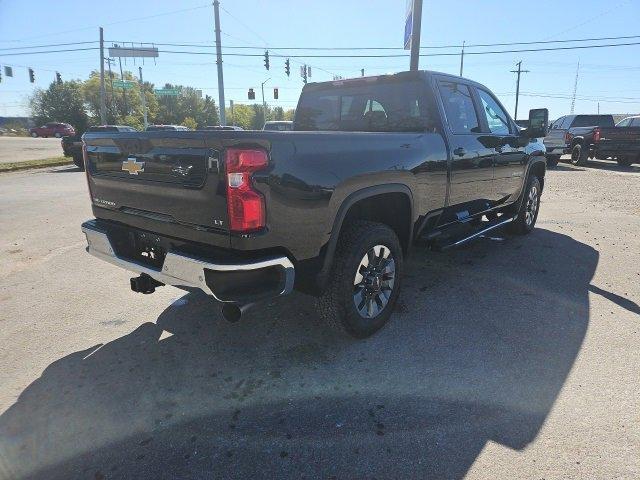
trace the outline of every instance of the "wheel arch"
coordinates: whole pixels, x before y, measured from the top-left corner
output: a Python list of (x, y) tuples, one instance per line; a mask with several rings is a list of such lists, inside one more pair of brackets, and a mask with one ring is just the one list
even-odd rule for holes
[[(329, 240), (324, 248), (324, 256), (321, 269), (317, 277), (317, 284), (322, 290), (325, 286), (332, 264), (341, 231), (346, 224), (353, 219), (370, 220), (386, 224), (392, 228), (398, 236), (404, 253), (407, 253), (412, 242), (414, 213), (413, 196), (409, 187), (404, 184), (387, 184), (368, 187), (355, 191), (345, 198), (336, 212)], [(377, 205), (386, 207), (378, 212), (374, 210)]]

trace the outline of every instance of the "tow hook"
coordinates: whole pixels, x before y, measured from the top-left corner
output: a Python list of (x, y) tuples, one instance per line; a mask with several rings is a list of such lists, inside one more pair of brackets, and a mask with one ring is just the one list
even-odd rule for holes
[(131, 290), (138, 293), (149, 294), (154, 293), (156, 287), (163, 286), (164, 284), (154, 279), (148, 275), (143, 273), (138, 277), (131, 278), (130, 281)]

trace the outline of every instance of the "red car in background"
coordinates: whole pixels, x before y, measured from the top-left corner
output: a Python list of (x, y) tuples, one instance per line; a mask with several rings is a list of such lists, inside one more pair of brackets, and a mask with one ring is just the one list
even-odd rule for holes
[(59, 138), (65, 136), (71, 136), (76, 134), (74, 127), (66, 123), (51, 122), (39, 127), (34, 127), (29, 129), (29, 133), (33, 138), (40, 137), (54, 137)]

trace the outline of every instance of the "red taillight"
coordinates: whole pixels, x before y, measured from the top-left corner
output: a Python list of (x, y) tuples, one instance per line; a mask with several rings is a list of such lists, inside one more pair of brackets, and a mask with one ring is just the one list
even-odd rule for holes
[(251, 177), (252, 173), (269, 165), (266, 151), (255, 149), (229, 148), (226, 152), (227, 186), (228, 216), (231, 232), (246, 233), (261, 229), (266, 226), (266, 212), (264, 198), (261, 193), (253, 188)]
[(599, 142), (601, 137), (601, 132), (599, 128), (596, 128), (593, 133), (593, 141), (595, 142)]
[(571, 133), (567, 132), (565, 134), (565, 143), (567, 143), (567, 144), (571, 142), (573, 135)]

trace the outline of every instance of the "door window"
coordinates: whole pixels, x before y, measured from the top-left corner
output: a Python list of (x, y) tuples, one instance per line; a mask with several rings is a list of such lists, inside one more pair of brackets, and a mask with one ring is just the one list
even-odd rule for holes
[(481, 89), (478, 89), (478, 93), (481, 101), (483, 110), (491, 133), (498, 135), (506, 135), (511, 134), (509, 118), (507, 114), (494, 98), (487, 92)]
[(439, 84), (439, 91), (443, 103), (448, 124), (454, 134), (480, 133), (480, 129), (470, 90), (467, 85), (453, 82), (441, 81)]
[(636, 117), (632, 119), (631, 118), (630, 126), (636, 127), (640, 127), (640, 117)]

